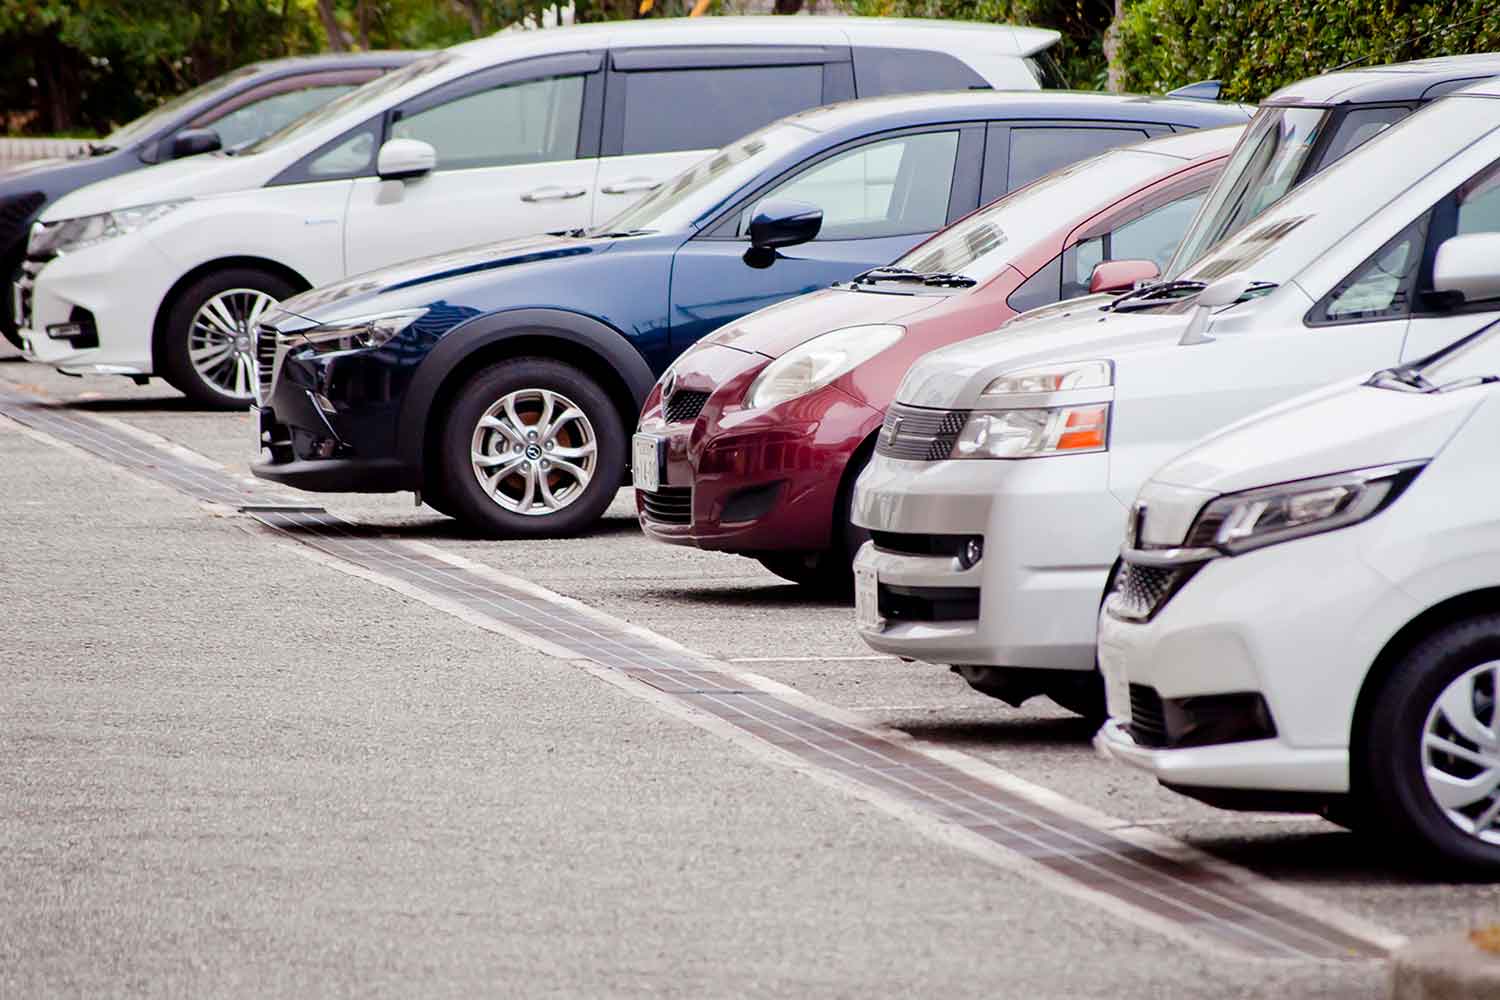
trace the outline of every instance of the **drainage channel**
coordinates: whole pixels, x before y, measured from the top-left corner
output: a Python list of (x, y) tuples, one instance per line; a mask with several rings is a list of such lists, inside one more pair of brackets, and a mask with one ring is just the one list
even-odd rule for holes
[(441, 558), (421, 546), (370, 533), (325, 511), (195, 463), (92, 417), (0, 389), (0, 415), (170, 486), (198, 500), (234, 506), (268, 528), (328, 556), (427, 595), (471, 621), (483, 621), (648, 685), (656, 692), (906, 808), (956, 826), (1087, 891), (1138, 913), (1145, 924), (1171, 927), (1192, 940), (1251, 959), (1353, 960), (1383, 957), (1387, 951), (1378, 938), (1322, 920), (1220, 870), (1153, 851), (984, 780), (907, 744), (829, 717), (770, 691), (750, 687), (716, 664), (566, 600), (504, 582)]

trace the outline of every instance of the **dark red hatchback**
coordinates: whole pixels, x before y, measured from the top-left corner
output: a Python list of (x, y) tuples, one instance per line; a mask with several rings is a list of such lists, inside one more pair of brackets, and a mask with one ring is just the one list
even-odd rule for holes
[(893, 263), (847, 282), (758, 311), (697, 343), (673, 364), (647, 398), (636, 437), (635, 486), (641, 526), (655, 540), (753, 556), (774, 573), (799, 583), (837, 586), (848, 581), (852, 556), (864, 539), (847, 519), (851, 487), (872, 451), (887, 408), (912, 361), (929, 351), (994, 329), (1021, 311), (1096, 291), (1121, 290), (1156, 273), (1170, 258), (1243, 128), (1233, 127), (1183, 134), (1110, 151), (1064, 168), (971, 213)]

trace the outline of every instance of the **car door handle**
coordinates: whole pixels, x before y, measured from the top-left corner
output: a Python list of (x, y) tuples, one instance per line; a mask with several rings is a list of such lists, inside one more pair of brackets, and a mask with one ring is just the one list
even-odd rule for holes
[(587, 188), (569, 188), (556, 185), (549, 185), (534, 189), (520, 195), (520, 201), (531, 203), (546, 201), (567, 200), (581, 197), (587, 193)]
[(601, 192), (607, 194), (627, 194), (651, 191), (661, 186), (662, 181), (644, 177), (634, 177), (600, 187)]

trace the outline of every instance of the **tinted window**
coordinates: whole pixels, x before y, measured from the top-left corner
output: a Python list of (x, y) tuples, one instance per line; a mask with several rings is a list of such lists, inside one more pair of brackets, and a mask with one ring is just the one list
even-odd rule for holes
[(582, 76), (564, 76), (521, 82), (470, 94), (399, 120), (391, 129), (391, 137), (417, 139), (431, 144), (437, 152), (437, 170), (570, 160), (576, 156), (580, 126), (584, 81)]
[(1104, 128), (1027, 127), (1011, 129), (1008, 188), (1015, 189), (1045, 175), (1060, 167), (1121, 145), (1146, 140), (1148, 134), (1141, 130)]
[(774, 120), (822, 104), (822, 65), (628, 72), (611, 78), (626, 81), (622, 153), (639, 154), (686, 150), (717, 149)]
[[(957, 130), (908, 135), (863, 145), (819, 162), (778, 187), (770, 195), (815, 204), (823, 210), (824, 217), (818, 240), (855, 239), (919, 234), (942, 229), (946, 221), (959, 136)], [(742, 215), (740, 233), (745, 233), (751, 211), (748, 207)]]
[(1344, 115), (1330, 139), (1318, 167), (1323, 169), (1385, 129), (1411, 114), (1411, 109), (1402, 107), (1390, 108), (1370, 108), (1353, 110)]
[(232, 149), (278, 130), (304, 114), (338, 96), (354, 89), (354, 84), (339, 84), (304, 88), (272, 95), (237, 108), (216, 120), (212, 119), (205, 123), (219, 135), (223, 148)]
[(945, 53), (922, 50), (878, 48), (855, 48), (853, 56), (857, 91), (860, 98), (923, 91), (988, 88), (987, 81), (959, 59)]
[(1061, 255), (1054, 258), (1014, 291), (1007, 299), (1007, 305), (1015, 312), (1019, 313), (1058, 301), (1061, 267)]
[(1149, 260), (1155, 263), (1159, 272), (1165, 268), (1206, 192), (1207, 182), (1202, 187), (1157, 207), (1106, 232), (1093, 234), (1068, 249), (1063, 255), (1060, 297), (1065, 299), (1087, 294), (1094, 268), (1101, 262), (1111, 260)]

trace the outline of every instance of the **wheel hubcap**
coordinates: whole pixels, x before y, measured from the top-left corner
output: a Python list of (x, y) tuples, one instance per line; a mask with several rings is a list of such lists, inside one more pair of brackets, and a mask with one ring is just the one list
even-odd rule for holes
[(1500, 691), (1500, 660), (1476, 666), (1452, 681), (1443, 691), (1430, 710), (1423, 730), (1422, 755), (1424, 776), (1429, 793), (1449, 820), (1462, 831), (1485, 842), (1500, 845), (1500, 768), (1500, 715), (1497, 711), (1497, 695)]
[(278, 302), (274, 297), (256, 289), (238, 288), (220, 292), (205, 302), (196, 313), (190, 326), (188, 347), (190, 360), (200, 378), (223, 394), (248, 401), (251, 397), (254, 380), (254, 333), (263, 315)]
[(473, 433), (471, 445), (472, 470), (483, 491), (497, 504), (508, 511), (528, 516), (543, 516), (562, 510), (578, 500), (592, 479), (597, 467), (597, 438), (592, 424), (581, 408), (565, 396), (547, 389), (524, 389), (509, 393), (490, 406), (480, 418)]

